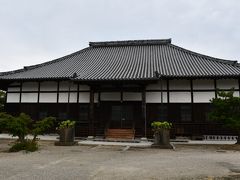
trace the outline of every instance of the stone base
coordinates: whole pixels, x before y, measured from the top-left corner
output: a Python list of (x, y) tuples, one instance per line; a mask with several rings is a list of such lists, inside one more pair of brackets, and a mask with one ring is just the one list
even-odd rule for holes
[(53, 143), (55, 144), (53, 145), (58, 146), (72, 146), (77, 144), (77, 141), (71, 142), (63, 142), (57, 141)]
[(153, 148), (166, 149), (174, 149), (174, 148), (171, 144), (167, 145), (153, 144), (150, 146)]
[(88, 135), (87, 140), (93, 140), (94, 138), (94, 136), (89, 136)]
[(148, 139), (145, 137), (143, 137), (139, 140), (142, 142), (148, 142)]

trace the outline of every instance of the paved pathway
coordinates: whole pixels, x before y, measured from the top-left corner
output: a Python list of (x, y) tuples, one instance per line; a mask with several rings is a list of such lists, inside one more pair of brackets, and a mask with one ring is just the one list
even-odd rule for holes
[[(150, 142), (130, 143), (128, 141), (127, 143), (119, 142), (107, 142), (101, 141), (83, 140), (79, 140), (79, 144), (86, 145), (107, 145), (114, 146), (112, 145), (123, 146), (140, 147), (147, 147), (151, 146), (152, 143)], [(212, 141), (206, 140), (198, 141), (194, 140), (190, 140), (187, 142), (172, 142), (172, 144), (200, 144), (198, 145), (205, 144), (234, 144), (237, 142), (235, 141), (216, 141), (218, 140)], [(58, 135), (41, 135), (37, 137), (41, 139), (39, 140), (48, 140), (53, 141), (58, 140)], [(16, 137), (13, 137), (7, 134), (0, 134), (0, 139), (16, 139)], [(32, 138), (32, 136), (27, 136), (30, 138)]]

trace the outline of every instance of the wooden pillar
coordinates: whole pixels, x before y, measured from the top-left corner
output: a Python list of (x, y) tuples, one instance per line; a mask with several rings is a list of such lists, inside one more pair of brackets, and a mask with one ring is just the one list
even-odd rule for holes
[(217, 82), (215, 78), (214, 81), (214, 86), (215, 94), (215, 98), (217, 98)]
[(190, 82), (190, 86), (191, 96), (191, 118), (194, 123), (194, 103), (193, 90), (193, 81), (191, 78)]
[(41, 107), (40, 102), (40, 91), (41, 81), (38, 81), (38, 89), (37, 94), (38, 92), (37, 99), (37, 106), (36, 119), (39, 120), (41, 119), (39, 119), (40, 117), (41, 108), (40, 105)]
[(89, 136), (94, 136), (94, 91), (91, 86), (90, 95), (90, 100), (89, 115)]
[(144, 123), (144, 137), (147, 137), (147, 126), (146, 111), (146, 88), (145, 85), (142, 91), (142, 119)]
[(240, 96), (240, 79), (238, 79), (238, 84), (239, 94), (239, 98)]

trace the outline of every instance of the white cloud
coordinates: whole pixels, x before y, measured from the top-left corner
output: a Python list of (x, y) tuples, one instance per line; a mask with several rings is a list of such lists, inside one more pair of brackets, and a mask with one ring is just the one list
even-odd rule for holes
[(65, 0), (53, 0), (49, 1), (45, 0), (38, 1), (20, 0), (0, 0), (0, 23), (1, 27), (0, 34), (0, 71), (6, 71), (20, 68), (23, 66), (39, 63), (71, 53), (87, 46), (89, 41), (121, 40), (125, 39), (172, 38), (174, 43), (185, 48), (216, 57), (228, 59), (240, 59), (238, 47), (240, 47), (240, 26), (239, 19), (240, 1), (236, 0), (201, 0), (197, 1), (189, 0), (119, 0), (73, 0), (69, 1)]

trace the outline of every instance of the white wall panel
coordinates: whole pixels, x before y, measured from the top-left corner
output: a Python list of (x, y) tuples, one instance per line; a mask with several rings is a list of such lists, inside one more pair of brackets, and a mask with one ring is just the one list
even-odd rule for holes
[(238, 80), (236, 79), (220, 79), (222, 80), (217, 80), (217, 88), (222, 89), (229, 89), (233, 88), (237, 89), (239, 88), (238, 84)]
[(170, 80), (169, 83), (169, 90), (189, 90), (191, 89), (190, 84), (190, 80)]
[(22, 91), (38, 91), (38, 82), (24, 82), (22, 85)]
[(38, 93), (22, 93), (21, 102), (24, 103), (37, 103), (38, 99)]
[(69, 85), (70, 85), (70, 91), (77, 91), (77, 84), (72, 82), (70, 82), (70, 84), (69, 83), (69, 81), (62, 81), (60, 82), (59, 83), (59, 91), (68, 91), (69, 89)]
[(70, 103), (77, 103), (77, 93), (70, 93)]
[(67, 103), (68, 101), (68, 93), (59, 93), (59, 103)]
[(68, 91), (69, 89), (69, 82), (67, 81), (62, 81), (60, 82), (59, 83), (59, 91)]
[[(59, 93), (59, 103), (68, 103), (68, 97), (69, 93), (65, 92), (67, 93)], [(70, 93), (70, 97), (69, 102), (72, 103), (77, 103), (77, 93)]]
[(193, 90), (201, 90), (205, 89), (206, 90), (210, 89), (214, 89), (214, 80), (193, 80)]
[(7, 93), (7, 103), (19, 103), (20, 99), (20, 93)]
[(79, 88), (79, 90), (82, 91), (86, 91), (90, 90), (90, 87), (87, 85), (81, 85), (80, 83)]
[(102, 93), (101, 94), (101, 101), (120, 101), (121, 96), (120, 93), (121, 92), (104, 92)]
[(193, 99), (194, 103), (207, 103), (211, 102), (209, 100), (215, 97), (215, 92), (213, 91), (211, 92), (193, 92)]
[(169, 95), (170, 93), (170, 97), (169, 99), (170, 103), (187, 103), (191, 102), (191, 93), (189, 92), (170, 92)]
[(131, 92), (123, 92), (123, 101), (141, 101), (142, 99), (142, 94), (141, 93)]
[[(146, 103), (161, 103), (161, 92), (146, 92)], [(167, 101), (167, 93), (165, 92), (163, 92), (163, 102), (166, 103)]]
[(39, 102), (42, 103), (56, 103), (57, 101), (57, 93), (40, 93), (40, 97)]
[(86, 92), (80, 92), (79, 95), (79, 103), (89, 103), (90, 101), (90, 93)]
[[(155, 84), (150, 84), (146, 86), (146, 90), (161, 90), (161, 81), (157, 81), (159, 82)], [(167, 88), (167, 83), (164, 79), (162, 82), (163, 83), (162, 88), (164, 90), (168, 89)]]
[(46, 82), (41, 82), (40, 85), (40, 91), (57, 91), (57, 82), (49, 81), (50, 82), (44, 81)]
[(20, 92), (20, 87), (8, 87), (8, 92)]

